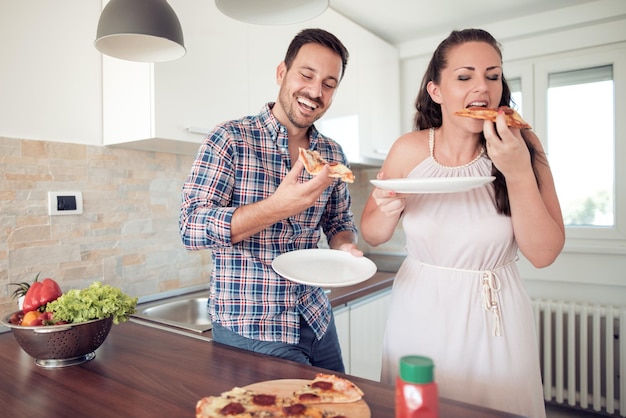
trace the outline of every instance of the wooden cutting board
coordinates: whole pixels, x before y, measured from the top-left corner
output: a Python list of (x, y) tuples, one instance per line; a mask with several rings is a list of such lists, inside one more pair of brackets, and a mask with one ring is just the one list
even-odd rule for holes
[[(275, 394), (279, 396), (286, 397), (291, 396), (293, 392), (312, 381), (304, 379), (280, 379), (260, 382), (243, 387), (246, 389), (257, 392)], [(346, 403), (318, 404), (323, 408), (331, 410), (350, 418), (371, 418), (371, 412), (366, 402), (362, 399), (356, 402)]]

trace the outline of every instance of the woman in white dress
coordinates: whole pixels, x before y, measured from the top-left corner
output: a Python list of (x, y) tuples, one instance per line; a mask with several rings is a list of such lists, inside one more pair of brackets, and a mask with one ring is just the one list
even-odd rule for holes
[(551, 172), (540, 141), (531, 130), (508, 128), (501, 113), (494, 122), (455, 116), (455, 112), (470, 106), (497, 107), (510, 104), (511, 93), (503, 75), (501, 45), (488, 33), (478, 28), (452, 32), (437, 48), (426, 71), (416, 102), (415, 130), (402, 136), (395, 142), (378, 175), (378, 179), (496, 176), (495, 181), (470, 190), (452, 193), (402, 194), (375, 187), (362, 214), (361, 230), (364, 240), (375, 247), (391, 239), (400, 218), (406, 235), (407, 256), (395, 279), (390, 310), (384, 339), (382, 381), (394, 385), (401, 356), (413, 354), (429, 356), (435, 361), (435, 375), (441, 396), (534, 418), (545, 417), (537, 345), (530, 301), (516, 265), (518, 250), (537, 268), (552, 264), (563, 248), (565, 236), (561, 212)]

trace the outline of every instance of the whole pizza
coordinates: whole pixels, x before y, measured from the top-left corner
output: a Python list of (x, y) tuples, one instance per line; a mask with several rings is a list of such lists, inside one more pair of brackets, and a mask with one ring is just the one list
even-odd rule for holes
[[(350, 416), (336, 410), (332, 405), (344, 405), (361, 401), (364, 393), (353, 383), (347, 379), (330, 374), (318, 373), (313, 380), (298, 383), (299, 387), (287, 394), (268, 391), (253, 390), (245, 388), (236, 387), (217, 396), (210, 396), (200, 399), (196, 405), (196, 418), (218, 418), (222, 417), (241, 418), (278, 418), (282, 417), (305, 418), (346, 418)], [(363, 418), (360, 414), (354, 418)]]

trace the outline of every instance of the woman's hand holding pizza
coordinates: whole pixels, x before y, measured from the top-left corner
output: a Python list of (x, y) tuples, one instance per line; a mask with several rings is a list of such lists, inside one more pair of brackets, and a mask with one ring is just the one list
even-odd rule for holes
[(499, 113), (494, 123), (485, 119), (483, 130), (486, 140), (487, 152), (493, 163), (503, 174), (508, 179), (514, 178), (517, 175), (526, 175), (532, 169), (529, 151), (520, 133), (520, 129), (515, 128), (511, 128), (507, 125), (504, 114)]

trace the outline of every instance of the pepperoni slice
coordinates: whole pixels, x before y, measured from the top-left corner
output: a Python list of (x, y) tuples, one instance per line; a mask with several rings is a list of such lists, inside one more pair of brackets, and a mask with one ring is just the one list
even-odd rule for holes
[(240, 414), (245, 412), (245, 408), (244, 407), (241, 403), (237, 402), (231, 402), (222, 408), (220, 412), (223, 415), (235, 415)]
[(320, 400), (320, 396), (316, 394), (312, 393), (303, 393), (298, 396), (299, 400), (304, 402), (309, 401), (318, 401)]
[(276, 395), (262, 394), (255, 394), (252, 399), (252, 401), (255, 405), (262, 406), (270, 406), (275, 405), (276, 401)]
[(510, 115), (514, 113), (512, 108), (511, 108), (507, 106), (501, 106), (497, 109), (500, 110), (502, 110), (505, 114)]
[(301, 414), (305, 412), (307, 408), (305, 405), (297, 403), (299, 404), (297, 404), (292, 405), (283, 407), (283, 410), (285, 414), (290, 415), (296, 415)]
[(319, 389), (323, 391), (328, 391), (332, 389), (333, 389), (333, 384), (332, 382), (322, 381), (316, 381), (311, 384), (311, 387)]

